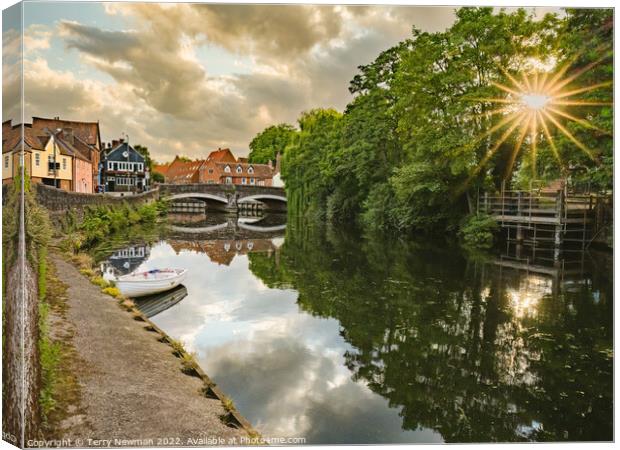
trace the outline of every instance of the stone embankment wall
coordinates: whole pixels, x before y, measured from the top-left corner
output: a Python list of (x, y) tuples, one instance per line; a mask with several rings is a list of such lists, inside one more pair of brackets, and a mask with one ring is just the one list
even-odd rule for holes
[(144, 193), (119, 197), (102, 194), (93, 194), (72, 192), (59, 189), (49, 186), (41, 184), (36, 184), (36, 196), (38, 202), (49, 210), (51, 216), (54, 220), (71, 211), (75, 213), (77, 217), (81, 217), (84, 208), (89, 206), (120, 205), (124, 203), (132, 205), (138, 205), (159, 199), (159, 190), (155, 189)]

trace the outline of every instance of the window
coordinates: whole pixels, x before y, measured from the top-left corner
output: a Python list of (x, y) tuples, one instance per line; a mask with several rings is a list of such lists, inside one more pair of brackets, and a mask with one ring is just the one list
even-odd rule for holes
[(116, 180), (117, 184), (120, 185), (128, 186), (129, 185), (134, 185), (134, 178), (128, 177), (118, 177)]
[(253, 185), (255, 184), (255, 180), (254, 178), (250, 178), (250, 184)]
[(213, 170), (211, 167), (208, 171), (209, 174), (213, 174)]
[(113, 162), (109, 161), (107, 163), (107, 168), (108, 170), (112, 170), (112, 163)]
[(9, 165), (9, 156), (7, 156), (9, 155), (5, 156), (4, 161), (4, 168), (7, 169), (8, 169)]
[(252, 166), (251, 165), (248, 169), (248, 173), (251, 174), (255, 173), (254, 172), (254, 170)]
[(40, 155), (39, 153), (35, 153), (35, 164), (36, 166), (40, 166)]
[(246, 178), (244, 176), (241, 181), (241, 184), (245, 185), (247, 182)]
[(238, 174), (242, 173), (242, 168), (239, 164), (236, 169), (236, 171)]
[(63, 158), (62, 163), (63, 170), (66, 170), (67, 168), (67, 163), (66, 158)]
[(226, 165), (224, 169), (225, 174), (226, 173), (230, 173), (231, 171), (230, 166)]
[(226, 184), (232, 184), (232, 178), (230, 177), (226, 177), (226, 181), (225, 179)]
[(214, 180), (208, 180), (207, 184), (215, 184)]

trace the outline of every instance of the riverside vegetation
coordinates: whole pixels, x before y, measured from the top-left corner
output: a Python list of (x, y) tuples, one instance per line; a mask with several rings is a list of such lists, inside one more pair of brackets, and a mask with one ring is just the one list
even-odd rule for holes
[[(302, 113), (296, 127), (289, 124), (274, 125), (259, 133), (251, 143), (250, 161), (261, 162), (274, 159), (277, 152), (283, 152), (282, 175), (286, 185), (289, 208), (293, 213), (338, 223), (356, 222), (367, 228), (405, 232), (459, 233), (468, 245), (490, 245), (493, 226), (486, 217), (475, 217), (475, 196), (482, 190), (497, 190), (504, 181), (526, 189), (532, 179), (550, 181), (567, 175), (569, 168), (582, 169), (572, 173), (573, 179), (589, 183), (594, 190), (612, 189), (613, 145), (613, 111), (612, 100), (613, 54), (609, 44), (613, 42), (612, 9), (565, 9), (565, 17), (549, 14), (538, 20), (524, 10), (495, 12), (492, 8), (461, 8), (456, 11), (456, 22), (444, 32), (428, 33), (414, 28), (410, 38), (383, 52), (372, 63), (359, 66), (359, 73), (350, 81), (349, 90), (354, 97), (342, 113), (332, 109), (316, 109)], [(510, 84), (509, 75), (518, 78), (542, 67), (552, 67), (549, 79), (559, 72), (570, 76), (577, 72), (579, 86), (599, 86), (582, 92), (579, 100), (605, 106), (582, 105), (572, 108), (570, 112), (589, 121), (566, 121), (564, 128), (592, 151), (590, 157), (556, 127), (548, 126), (550, 140), (541, 133), (536, 155), (524, 151), (522, 158), (513, 159), (519, 132), (507, 138), (490, 158), (489, 153), (505, 131), (495, 128), (504, 117), (488, 98), (506, 95), (496, 84)]]

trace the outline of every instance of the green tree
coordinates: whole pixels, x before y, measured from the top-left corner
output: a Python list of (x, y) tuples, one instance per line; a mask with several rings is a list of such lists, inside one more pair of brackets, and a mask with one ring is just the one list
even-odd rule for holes
[(255, 163), (265, 164), (271, 161), (275, 161), (277, 153), (283, 153), (286, 148), (295, 134), (294, 126), (284, 123), (271, 126), (262, 131), (253, 139), (249, 145), (250, 148), (249, 161)]
[(132, 147), (145, 158), (145, 163), (150, 172), (152, 172), (152, 170), (154, 162), (150, 155), (148, 148), (139, 144)]
[(287, 193), (290, 197), (289, 204), (294, 210), (318, 217), (324, 217), (329, 195), (333, 193), (336, 185), (340, 182), (336, 178), (337, 168), (334, 162), (339, 159), (342, 152), (341, 140), (343, 121), (343, 115), (332, 109), (316, 109), (303, 113), (298, 120), (300, 131), (294, 135), (292, 141), (284, 155), (282, 169), (283, 178), (286, 183)]
[(563, 162), (568, 167), (586, 169), (579, 171), (573, 171), (573, 178), (580, 182), (592, 183), (595, 188), (604, 189), (612, 189), (613, 183), (613, 9), (566, 9), (567, 15), (559, 35), (558, 46), (560, 53), (558, 66), (568, 65), (566, 77), (583, 72), (563, 89), (568, 91), (591, 86), (601, 86), (570, 97), (577, 101), (608, 103), (607, 105), (585, 106), (574, 105), (569, 108), (569, 112), (577, 117), (586, 119), (588, 124), (568, 120), (563, 123), (570, 133), (591, 151), (593, 158), (589, 156), (564, 134), (556, 130), (554, 137)]

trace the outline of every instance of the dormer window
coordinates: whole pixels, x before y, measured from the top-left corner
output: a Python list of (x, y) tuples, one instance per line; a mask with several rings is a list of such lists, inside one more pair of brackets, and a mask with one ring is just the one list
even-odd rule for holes
[(226, 165), (224, 168), (224, 172), (226, 173), (230, 173), (231, 171), (230, 166)]
[(238, 174), (242, 173), (242, 168), (239, 164), (236, 169), (236, 171)]
[(250, 166), (248, 169), (248, 173), (251, 174), (255, 173), (254, 172), (253, 166)]

